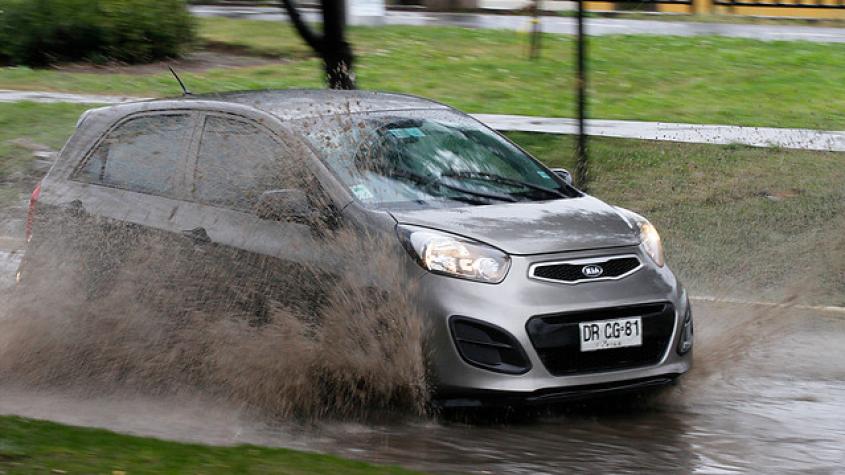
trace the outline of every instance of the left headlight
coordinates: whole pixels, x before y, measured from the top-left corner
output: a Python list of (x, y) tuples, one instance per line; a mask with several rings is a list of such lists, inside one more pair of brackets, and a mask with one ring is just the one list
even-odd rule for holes
[(655, 227), (646, 219), (640, 215), (624, 208), (616, 207), (614, 208), (628, 218), (639, 227), (640, 241), (644, 250), (658, 267), (663, 267), (665, 264), (664, 250), (660, 236)]
[(423, 268), (433, 273), (485, 283), (500, 283), (506, 276), (510, 266), (510, 257), (501, 251), (480, 242), (443, 232), (417, 227), (399, 225), (396, 231), (405, 248)]
[(647, 221), (640, 222), (640, 236), (643, 248), (646, 252), (659, 267), (663, 267), (665, 263), (665, 257), (661, 239), (657, 231), (653, 225)]

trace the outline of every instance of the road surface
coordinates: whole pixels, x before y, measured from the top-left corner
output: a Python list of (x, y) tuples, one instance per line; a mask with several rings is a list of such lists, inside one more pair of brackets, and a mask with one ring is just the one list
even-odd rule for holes
[[(588, 18), (586, 22), (586, 33), (593, 36), (619, 35), (700, 36), (718, 36), (775, 41), (805, 41), (827, 43), (845, 43), (845, 28), (786, 25), (741, 24), (654, 20), (640, 20), (605, 18)], [(383, 23), (389, 25), (428, 26), (453, 26), (471, 28), (516, 30), (528, 31), (530, 23), (530, 16), (463, 13), (388, 11)], [(287, 21), (287, 17), (279, 8), (265, 7), (243, 7), (191, 6), (193, 15), (276, 21)], [(573, 17), (542, 17), (541, 25), (544, 33), (575, 34), (576, 26)], [(306, 20), (315, 22), (320, 19), (313, 10), (305, 13)]]
[(695, 306), (697, 339), (694, 370), (676, 387), (660, 399), (639, 407), (570, 408), (567, 412), (503, 423), (469, 424), (429, 419), (391, 419), (366, 422), (269, 423), (267, 418), (246, 414), (236, 405), (213, 402), (203, 397), (154, 398), (133, 394), (105, 395), (89, 390), (84, 397), (47, 391), (24, 390), (0, 385), (0, 414), (13, 414), (170, 439), (227, 445), (249, 443), (327, 452), (355, 458), (438, 472), (485, 473), (559, 473), (563, 472), (606, 473), (841, 473), (845, 456), (845, 318), (838, 314), (733, 304), (700, 303)]

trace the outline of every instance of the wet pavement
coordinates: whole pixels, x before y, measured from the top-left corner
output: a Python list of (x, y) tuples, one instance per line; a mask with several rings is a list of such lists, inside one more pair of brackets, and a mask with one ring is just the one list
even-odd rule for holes
[(724, 473), (841, 473), (845, 458), (845, 324), (842, 314), (735, 304), (699, 303), (696, 307), (697, 342), (694, 369), (680, 384), (645, 404), (612, 403), (562, 408), (550, 414), (490, 423), (467, 423), (430, 419), (404, 419), (365, 423), (323, 421), (314, 424), (270, 423), (231, 406), (186, 396), (155, 400), (140, 396), (90, 396), (86, 398), (0, 387), (0, 413), (51, 419), (67, 423), (103, 427), (129, 433), (216, 444), (252, 443), (334, 453), (349, 457), (438, 472), (488, 473), (633, 472)]
[[(700, 36), (720, 36), (771, 41), (804, 41), (828, 43), (845, 43), (845, 28), (786, 25), (737, 24), (655, 20), (638, 20), (607, 18), (590, 18), (585, 20), (587, 34), (592, 36), (619, 35)], [(389, 11), (380, 23), (388, 25), (427, 26), (451, 26), (468, 28), (513, 30), (528, 31), (532, 17), (519, 15), (501, 15), (489, 14)], [(246, 19), (276, 21), (286, 21), (287, 17), (281, 9), (269, 7), (244, 7), (194, 6), (190, 10), (196, 16), (217, 16)], [(576, 28), (574, 17), (542, 17), (541, 25), (543, 32), (559, 34), (575, 34)], [(320, 19), (316, 11), (307, 11), (304, 16), (307, 21), (315, 22)]]

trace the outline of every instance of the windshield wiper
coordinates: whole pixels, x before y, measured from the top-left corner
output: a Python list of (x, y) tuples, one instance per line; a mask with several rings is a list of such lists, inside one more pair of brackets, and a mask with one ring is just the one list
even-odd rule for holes
[(570, 198), (563, 191), (545, 187), (521, 180), (490, 173), (482, 172), (462, 171), (460, 172), (447, 172), (439, 176), (442, 177), (457, 178), (482, 179), (495, 182), (517, 186), (522, 186), (537, 191), (563, 198)]
[(404, 170), (392, 169), (387, 171), (387, 176), (407, 179), (421, 185), (425, 189), (432, 186), (437, 186), (473, 196), (500, 201), (515, 202), (519, 200), (509, 195), (494, 193), (490, 193), (473, 190), (458, 186), (444, 183), (440, 179), (446, 175), (436, 176), (426, 176)]

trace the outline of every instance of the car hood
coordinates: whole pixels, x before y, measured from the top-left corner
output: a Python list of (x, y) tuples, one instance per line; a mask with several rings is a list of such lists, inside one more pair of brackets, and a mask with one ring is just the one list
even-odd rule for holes
[(523, 255), (594, 249), (639, 244), (639, 234), (635, 225), (613, 207), (593, 197), (583, 197), (540, 202), (528, 202), (441, 209), (390, 211), (399, 224), (415, 225), (449, 232), (478, 240), (496, 247), (510, 254)]

